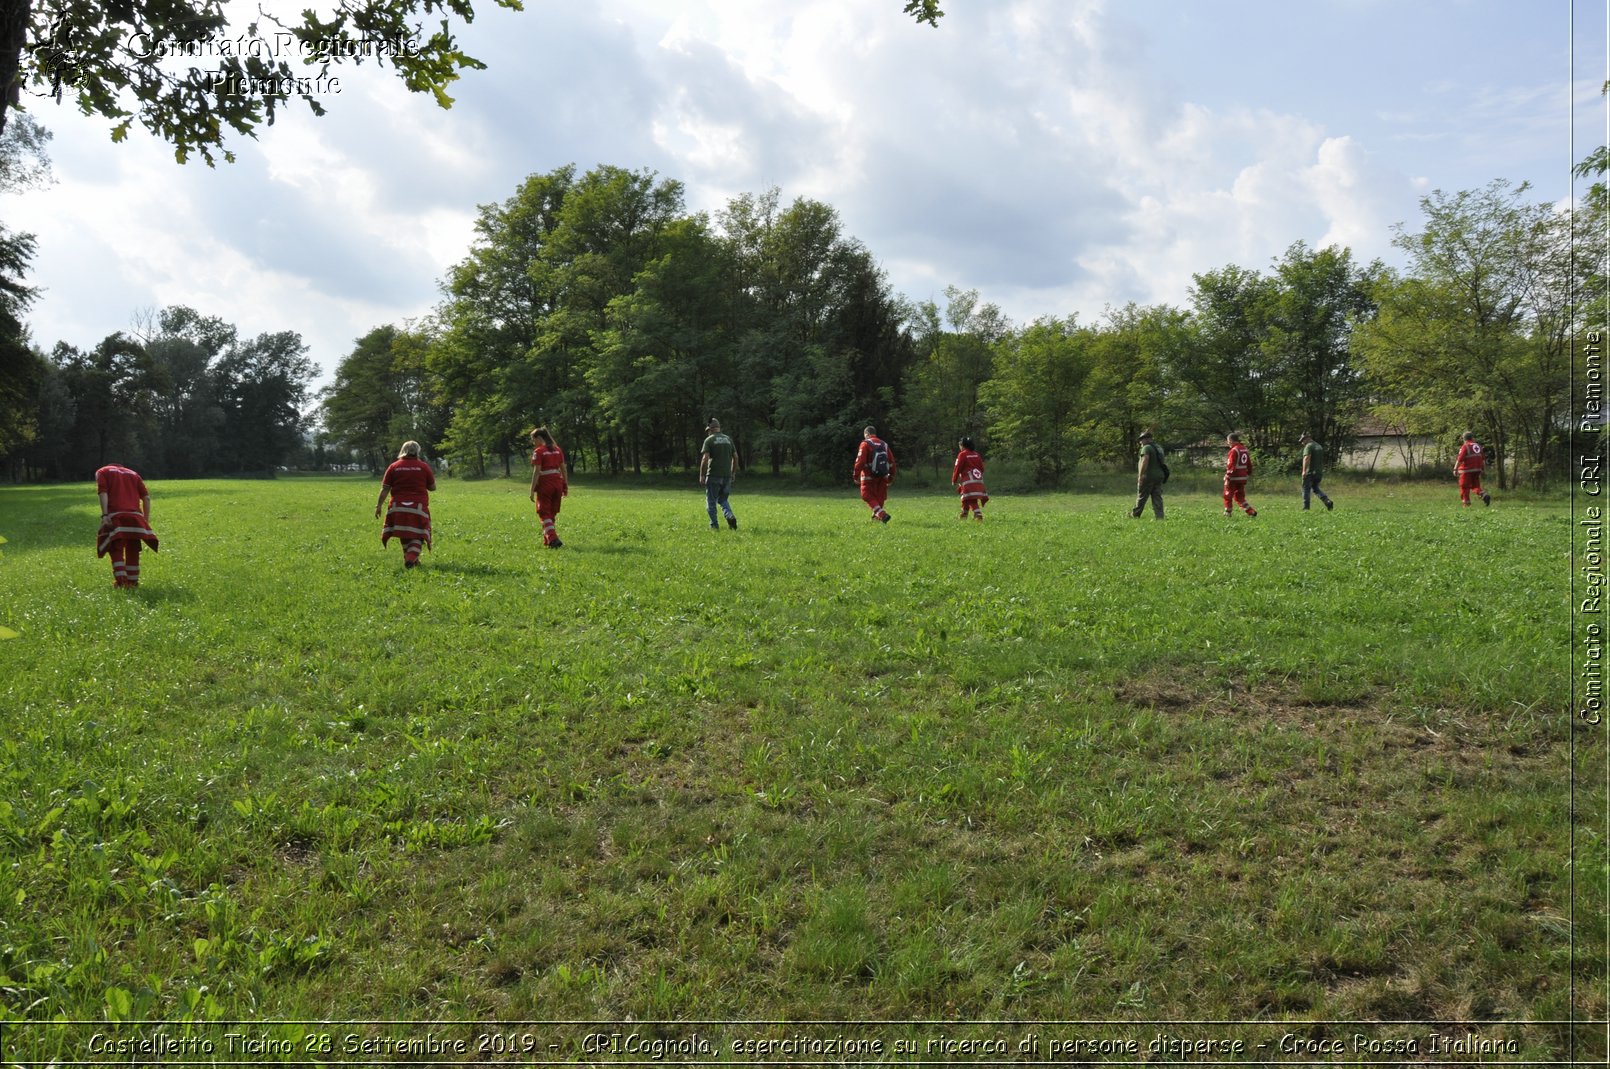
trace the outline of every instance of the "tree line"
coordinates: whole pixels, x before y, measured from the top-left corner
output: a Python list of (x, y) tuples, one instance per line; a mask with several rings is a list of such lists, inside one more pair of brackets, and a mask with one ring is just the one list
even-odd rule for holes
[[(963, 433), (1052, 486), (1079, 465), (1129, 463), (1139, 431), (1153, 427), (1175, 449), (1217, 440), (1234, 428), (1265, 458), (1290, 457), (1303, 430), (1344, 451), (1366, 420), (1401, 436), (1449, 443), (1465, 428), (1478, 430), (1508, 477), (1540, 480), (1562, 475), (1567, 464), (1573, 322), (1603, 297), (1602, 265), (1573, 253), (1571, 214), (1527, 199), (1528, 187), (1497, 180), (1480, 190), (1426, 195), (1421, 225), (1396, 230), (1406, 269), (1356, 261), (1349, 249), (1294, 243), (1262, 271), (1231, 265), (1195, 274), (1187, 304), (1112, 307), (1095, 323), (1051, 316), (1015, 325), (973, 291), (947, 290), (945, 303), (908, 301), (891, 292), (884, 272), (829, 205), (802, 197), (785, 204), (777, 190), (735, 197), (713, 215), (686, 212), (679, 182), (605, 165), (579, 175), (573, 166), (528, 177), (507, 201), (480, 207), (474, 244), (443, 281), (444, 298), (431, 317), (404, 327), (382, 326), (360, 340), (323, 396), (323, 425), (331, 443), (378, 467), (401, 438), (415, 437), (464, 472), (509, 471), (535, 422), (556, 429), (579, 467), (610, 473), (691, 467), (706, 417), (719, 415), (750, 468), (837, 472), (868, 422), (886, 430), (906, 462), (944, 463)], [(1602, 182), (1577, 225), (1603, 211)]]
[(25, 350), (17, 381), (30, 402), (26, 420), (11, 423), (9, 434), (0, 434), (1, 454), (15, 479), (82, 480), (106, 463), (126, 463), (158, 477), (271, 473), (303, 448), (310, 391), (316, 370), (299, 335), (290, 330), (243, 338), (232, 325), (182, 306), (161, 310), (131, 332), (115, 332), (87, 351), (61, 341), (47, 354)]
[(61, 342), (48, 354), (22, 343), (28, 237), (0, 233), (0, 454), (14, 478), (79, 478), (113, 457), (160, 476), (265, 471), (306, 453), (316, 419), (319, 455), (380, 468), (409, 437), (460, 474), (506, 474), (523, 462), (528, 428), (547, 423), (578, 468), (610, 474), (691, 468), (707, 417), (719, 415), (750, 469), (839, 473), (867, 422), (885, 431), (905, 464), (945, 464), (963, 434), (1051, 486), (1082, 465), (1129, 464), (1141, 429), (1152, 428), (1171, 449), (1206, 444), (1234, 428), (1267, 460), (1289, 457), (1302, 430), (1343, 452), (1366, 419), (1404, 436), (1451, 444), (1461, 430), (1474, 429), (1497, 456), (1502, 479), (1548, 480), (1568, 467), (1573, 331), (1604, 310), (1604, 263), (1570, 238), (1604, 223), (1603, 151), (1582, 164), (1601, 181), (1573, 214), (1528, 199), (1528, 187), (1498, 180), (1479, 190), (1425, 196), (1420, 224), (1395, 233), (1408, 265), (1400, 272), (1356, 260), (1348, 249), (1294, 243), (1262, 271), (1231, 265), (1195, 274), (1186, 304), (1111, 307), (1095, 322), (1049, 316), (1016, 325), (974, 291), (946, 290), (944, 306), (894, 295), (881, 267), (826, 203), (768, 192), (736, 196), (714, 214), (687, 211), (682, 184), (641, 169), (564, 167), (527, 177), (506, 201), (479, 207), (473, 244), (442, 281), (443, 300), (424, 320), (377, 327), (357, 341), (310, 410), (313, 369), (299, 336), (289, 331), (242, 340), (230, 325), (187, 308), (170, 308), (84, 352)]

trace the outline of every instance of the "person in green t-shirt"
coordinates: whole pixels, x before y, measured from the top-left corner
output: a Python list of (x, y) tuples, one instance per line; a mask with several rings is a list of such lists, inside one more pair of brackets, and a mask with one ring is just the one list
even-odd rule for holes
[(1303, 510), (1310, 510), (1311, 494), (1318, 496), (1329, 511), (1335, 507), (1333, 502), (1320, 487), (1323, 471), (1324, 455), (1325, 451), (1323, 445), (1314, 440), (1309, 433), (1305, 432), (1299, 437), (1299, 442), (1302, 446), (1301, 463)]
[(1160, 520), (1165, 516), (1161, 488), (1167, 476), (1163, 449), (1153, 441), (1152, 433), (1148, 430), (1139, 435), (1140, 450), (1137, 479), (1137, 496), (1135, 504), (1129, 513), (1131, 518), (1141, 518), (1146, 504), (1150, 500), (1155, 519)]
[(718, 506), (724, 514), (728, 527), (736, 531), (738, 523), (727, 498), (737, 469), (736, 447), (731, 438), (722, 432), (718, 420), (712, 417), (706, 427), (707, 436), (702, 444), (699, 471), (700, 483), (705, 487), (710, 530), (719, 530), (717, 515)]

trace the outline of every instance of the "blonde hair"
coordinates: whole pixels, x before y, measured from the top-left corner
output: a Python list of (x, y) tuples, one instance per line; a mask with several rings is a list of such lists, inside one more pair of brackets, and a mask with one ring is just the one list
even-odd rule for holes
[(418, 457), (420, 453), (421, 448), (418, 442), (413, 440), (409, 440), (402, 443), (398, 456), (398, 460), (404, 457)]
[(557, 448), (557, 443), (553, 436), (546, 426), (541, 426), (533, 428), (529, 433), (532, 439), (541, 438), (546, 445), (551, 448)]

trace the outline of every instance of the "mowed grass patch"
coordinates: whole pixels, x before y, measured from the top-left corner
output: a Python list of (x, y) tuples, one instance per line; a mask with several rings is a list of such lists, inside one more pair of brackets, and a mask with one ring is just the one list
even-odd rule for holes
[[(21, 635), (0, 645), (0, 721), (4, 721), (0, 904), (6, 1013), (37, 1019), (65, 1016), (884, 1018), (888, 1017), (1441, 1019), (1603, 1017), (1601, 966), (1579, 953), (1571, 1005), (1568, 510), (1549, 500), (1460, 511), (1451, 489), (1336, 487), (1337, 512), (1299, 512), (1293, 495), (1253, 494), (1261, 515), (1224, 520), (1211, 494), (1171, 494), (1167, 522), (1128, 520), (1124, 495), (997, 498), (984, 525), (958, 521), (953, 497), (894, 493), (889, 526), (873, 524), (854, 494), (779, 494), (738, 483), (739, 531), (708, 531), (701, 494), (578, 485), (559, 516), (564, 549), (545, 551), (522, 483), (446, 481), (434, 500), (437, 546), (412, 573), (379, 544), (372, 480), (156, 483), (155, 524), (164, 542), (133, 596), (116, 591), (91, 546), (97, 506), (90, 488), (0, 488), (0, 621)], [(1581, 882), (1577, 941), (1603, 946), (1602, 902)], [(1578, 808), (1602, 813), (1602, 780), (1578, 783)]]

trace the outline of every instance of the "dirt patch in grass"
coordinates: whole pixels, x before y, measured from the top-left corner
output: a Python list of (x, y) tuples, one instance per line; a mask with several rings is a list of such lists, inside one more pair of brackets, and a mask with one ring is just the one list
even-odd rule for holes
[(1123, 681), (1114, 687), (1112, 697), (1123, 705), (1165, 713), (1187, 713), (1210, 718), (1232, 718), (1253, 723), (1342, 735), (1351, 734), (1364, 724), (1378, 732), (1381, 745), (1456, 755), (1477, 748), (1489, 754), (1495, 746), (1511, 759), (1555, 759), (1554, 743), (1565, 744), (1563, 732), (1548, 730), (1559, 721), (1554, 712), (1538, 707), (1506, 717), (1475, 710), (1441, 707), (1429, 709), (1406, 705), (1394, 689), (1383, 686), (1342, 688), (1338, 693), (1318, 696), (1308, 686), (1293, 680), (1272, 680), (1255, 683), (1192, 681), (1156, 676)]

